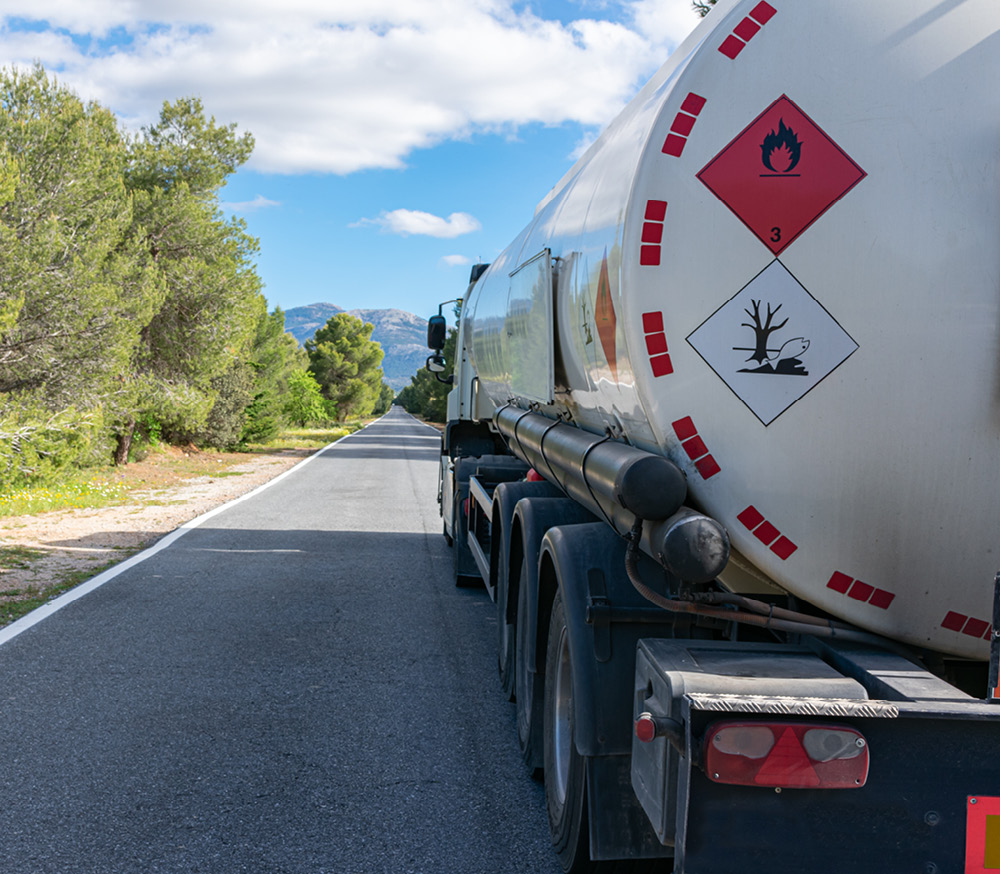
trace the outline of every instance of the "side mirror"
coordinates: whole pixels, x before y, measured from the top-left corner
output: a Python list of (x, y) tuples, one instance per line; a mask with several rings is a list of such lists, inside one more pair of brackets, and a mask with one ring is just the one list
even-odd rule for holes
[(447, 325), (445, 317), (441, 314), (429, 317), (427, 332), (427, 346), (439, 352), (443, 349), (446, 341), (447, 329)]
[(444, 372), (446, 368), (446, 364), (444, 358), (439, 354), (434, 354), (436, 355), (429, 356), (426, 361), (426, 369), (432, 373), (438, 374)]
[(454, 384), (454, 375), (450, 375), (445, 378), (440, 375), (446, 370), (446, 361), (439, 352), (427, 357), (425, 366), (428, 371), (433, 373), (437, 381), (449, 385)]

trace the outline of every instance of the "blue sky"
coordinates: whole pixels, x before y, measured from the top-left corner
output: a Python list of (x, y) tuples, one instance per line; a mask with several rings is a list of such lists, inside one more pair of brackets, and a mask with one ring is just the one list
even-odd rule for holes
[(235, 122), (256, 137), (256, 153), (221, 192), (226, 209), (243, 217), (262, 248), (257, 262), (269, 304), (288, 308), (324, 301), (347, 308), (396, 307), (424, 316), (436, 311), (439, 302), (463, 294), (472, 262), (492, 259), (529, 220), (536, 205), (577, 156), (699, 21), (686, 0), (149, 0), (5, 0), (0, 25), (0, 57), (7, 68), (39, 62), (82, 97), (110, 106), (132, 130), (155, 120), (163, 101), (197, 95), (219, 123)]

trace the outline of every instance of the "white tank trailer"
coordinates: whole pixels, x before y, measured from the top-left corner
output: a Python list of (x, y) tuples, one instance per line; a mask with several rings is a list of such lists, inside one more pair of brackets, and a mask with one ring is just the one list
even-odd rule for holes
[[(461, 308), (455, 374), (442, 450), (442, 511), (459, 583), (481, 577), (498, 605), (500, 674), (505, 691), (517, 702), (520, 747), (531, 767), (545, 766), (553, 840), (567, 871), (601, 870), (601, 860), (658, 858), (651, 869), (706, 874), (794, 871), (1000, 871), (1000, 769), (986, 762), (1000, 745), (996, 658), (990, 667), (1000, 531), (1000, 2), (989, 0), (722, 0), (547, 196), (526, 228), (487, 268), (477, 268)], [(774, 714), (789, 719), (812, 770), (851, 763), (852, 792), (832, 783), (712, 777), (715, 754), (761, 765), (786, 738)], [(802, 736), (811, 731), (853, 747), (821, 765)], [(436, 316), (429, 332), (431, 369), (440, 370), (444, 320)], [(772, 745), (754, 760), (752, 734), (771, 731)], [(623, 677), (627, 699), (619, 709), (607, 687)], [(732, 819), (721, 834), (709, 825), (724, 807)]]

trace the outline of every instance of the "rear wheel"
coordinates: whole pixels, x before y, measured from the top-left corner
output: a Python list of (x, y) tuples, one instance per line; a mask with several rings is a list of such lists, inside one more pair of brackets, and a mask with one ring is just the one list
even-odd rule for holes
[(546, 656), (544, 699), (544, 761), (546, 797), (551, 839), (566, 874), (589, 874), (597, 870), (590, 859), (585, 800), (585, 761), (576, 750), (573, 734), (572, 668), (566, 624), (561, 594), (557, 594), (553, 603)]
[(568, 634), (561, 594), (557, 594), (553, 603), (546, 656), (544, 698), (544, 768), (546, 797), (551, 838), (564, 872), (571, 874), (666, 874), (674, 869), (670, 859), (608, 860), (595, 862), (590, 859), (590, 849), (586, 781), (586, 759), (576, 750), (572, 688), (573, 670), (568, 641)]

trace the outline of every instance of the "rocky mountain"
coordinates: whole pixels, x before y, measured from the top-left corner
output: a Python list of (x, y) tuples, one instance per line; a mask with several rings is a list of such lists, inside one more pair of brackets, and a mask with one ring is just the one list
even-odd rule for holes
[[(372, 339), (381, 344), (385, 354), (383, 365), (385, 380), (394, 390), (398, 391), (408, 385), (411, 377), (424, 363), (430, 352), (426, 346), (427, 319), (398, 309), (355, 309), (347, 312), (373, 325)], [(303, 343), (310, 338), (334, 315), (345, 310), (331, 303), (317, 303), (312, 305), (292, 308), (285, 312), (285, 329)]]

